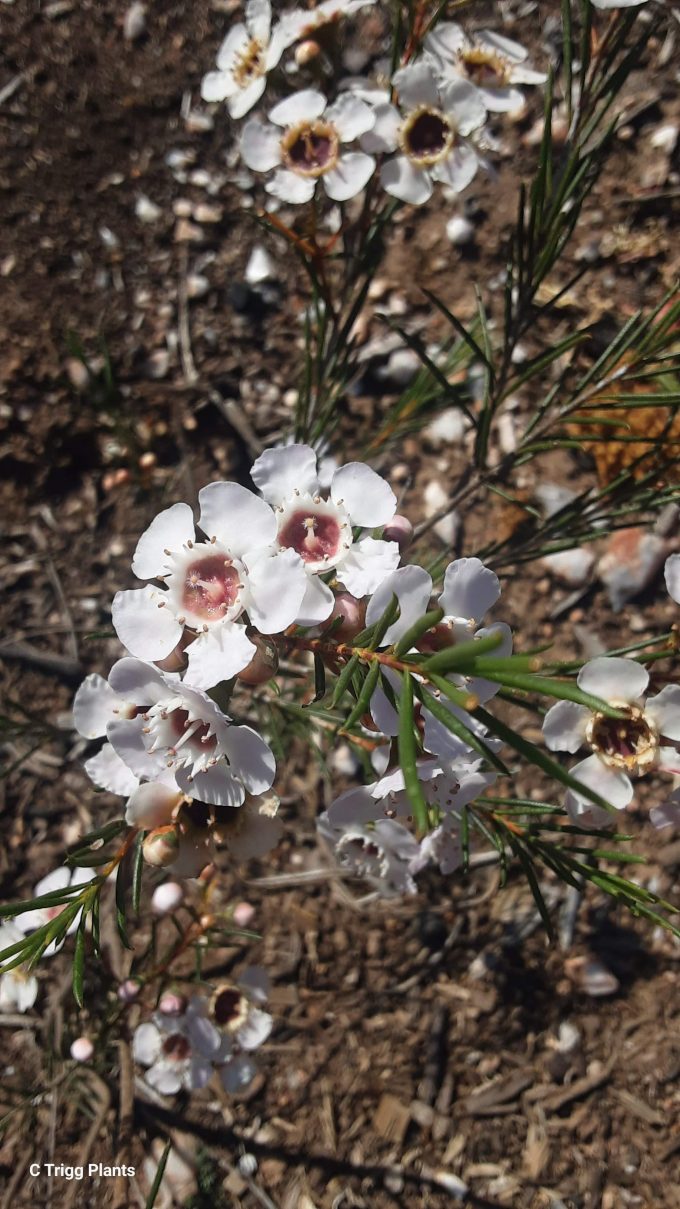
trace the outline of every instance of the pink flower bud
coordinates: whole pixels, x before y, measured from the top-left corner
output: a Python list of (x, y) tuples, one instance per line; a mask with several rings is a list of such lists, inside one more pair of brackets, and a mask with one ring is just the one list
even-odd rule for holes
[(238, 927), (247, 928), (254, 918), (256, 913), (254, 907), (250, 904), (244, 901), (237, 904), (233, 912), (233, 918), (234, 922)]
[(177, 910), (184, 900), (184, 889), (179, 883), (168, 881), (156, 887), (151, 898), (151, 908), (153, 913), (159, 916), (169, 914)]
[(70, 1055), (75, 1061), (84, 1063), (88, 1062), (92, 1059), (94, 1052), (94, 1047), (92, 1042), (88, 1037), (82, 1036), (74, 1040), (70, 1048)]
[(396, 514), (383, 530), (383, 540), (396, 542), (401, 550), (407, 547), (412, 541), (414, 532), (413, 526), (406, 516)]
[(256, 652), (248, 666), (237, 674), (237, 679), (241, 682), (250, 686), (255, 686), (268, 682), (275, 674), (278, 669), (279, 659), (277, 647), (271, 638), (261, 635), (248, 635), (256, 647)]
[(327, 624), (331, 625), (337, 618), (342, 618), (342, 622), (333, 629), (332, 637), (339, 641), (348, 641), (355, 637), (365, 626), (366, 604), (347, 592), (336, 594), (335, 603)]
[(165, 992), (161, 997), (158, 1004), (159, 1011), (165, 1015), (173, 1017), (182, 1015), (186, 1009), (187, 1005), (187, 1001), (185, 996), (176, 992)]
[(171, 824), (154, 829), (148, 834), (143, 844), (143, 855), (146, 862), (156, 867), (164, 867), (172, 863), (177, 859), (179, 851), (179, 835), (175, 824)]
[(295, 61), (298, 67), (302, 67), (306, 66), (320, 55), (320, 46), (314, 39), (306, 39), (300, 43), (296, 48), (294, 54)]
[(132, 1003), (137, 997), (141, 988), (139, 982), (134, 979), (127, 979), (118, 987), (117, 996), (120, 1001), (126, 1004)]

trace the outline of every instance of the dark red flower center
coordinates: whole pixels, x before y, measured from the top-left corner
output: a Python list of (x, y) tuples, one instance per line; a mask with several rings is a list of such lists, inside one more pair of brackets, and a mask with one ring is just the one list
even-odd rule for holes
[(162, 1046), (164, 1056), (174, 1061), (182, 1061), (189, 1057), (191, 1051), (191, 1047), (187, 1038), (180, 1033), (170, 1035), (164, 1039)]
[(295, 550), (305, 562), (317, 562), (327, 558), (333, 558), (338, 552), (341, 534), (340, 524), (335, 517), (328, 515), (314, 515), (301, 508), (290, 516), (278, 534), (279, 543), (283, 546)]
[(212, 1012), (215, 1023), (219, 1026), (226, 1026), (238, 1019), (242, 1014), (243, 997), (237, 988), (225, 987), (216, 994), (213, 1003)]
[(412, 115), (404, 127), (403, 134), (404, 150), (411, 159), (423, 164), (434, 163), (449, 151), (454, 142), (454, 132), (448, 119), (439, 110), (423, 108)]
[(321, 120), (301, 122), (287, 130), (281, 143), (284, 162), (288, 168), (302, 175), (310, 177), (318, 177), (336, 165), (338, 154), (338, 136), (332, 124)]
[(176, 752), (184, 743), (200, 744), (202, 749), (209, 751), (214, 750), (217, 744), (217, 736), (209, 734), (210, 727), (209, 723), (191, 719), (187, 711), (180, 709), (172, 711), (168, 716), (171, 723), (173, 732), (176, 737), (171, 750)]
[(206, 556), (189, 565), (185, 573), (182, 597), (182, 608), (195, 616), (209, 620), (220, 620), (236, 602), (240, 588), (239, 572), (234, 566), (231, 560), (220, 554)]

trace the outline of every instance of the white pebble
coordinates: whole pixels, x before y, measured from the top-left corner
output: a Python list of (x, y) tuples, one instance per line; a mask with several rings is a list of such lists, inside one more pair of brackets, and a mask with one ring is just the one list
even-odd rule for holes
[(147, 9), (145, 4), (138, 2), (134, 2), (127, 10), (124, 16), (123, 23), (123, 35), (126, 40), (131, 42), (140, 38), (146, 30), (146, 17)]
[(142, 223), (156, 223), (161, 217), (163, 212), (161, 208), (144, 195), (140, 195), (137, 199), (135, 206), (135, 215)]
[(464, 246), (472, 242), (474, 238), (474, 226), (469, 220), (460, 215), (456, 215), (447, 222), (446, 229), (446, 235), (450, 242), (455, 246)]
[(244, 274), (246, 283), (252, 286), (268, 281), (276, 280), (276, 269), (273, 261), (266, 249), (261, 245), (256, 245), (251, 252)]

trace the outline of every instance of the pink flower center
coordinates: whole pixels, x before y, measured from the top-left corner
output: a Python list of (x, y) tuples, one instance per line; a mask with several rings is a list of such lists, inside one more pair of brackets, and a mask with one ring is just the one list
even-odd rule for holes
[(281, 141), (282, 156), (287, 167), (298, 174), (310, 178), (316, 178), (335, 167), (338, 157), (339, 144), (337, 132), (331, 123), (320, 120), (314, 121), (303, 121), (288, 129)]
[(508, 65), (501, 56), (480, 48), (463, 51), (460, 56), (462, 65), (468, 79), (480, 87), (502, 87), (508, 83), (509, 70)]
[(296, 551), (305, 562), (316, 562), (334, 557), (339, 550), (341, 533), (340, 525), (332, 515), (310, 515), (302, 508), (291, 515), (280, 531), (278, 536), (280, 545)]
[(628, 717), (620, 718), (612, 718), (599, 713), (594, 715), (588, 727), (586, 737), (594, 752), (600, 756), (610, 766), (640, 773), (654, 763), (659, 742), (658, 735), (638, 707), (631, 706), (627, 708)]
[(217, 736), (209, 734), (210, 724), (199, 720), (191, 720), (189, 713), (185, 710), (179, 709), (172, 711), (168, 716), (174, 734), (177, 738), (169, 750), (174, 753), (189, 740), (192, 745), (200, 745), (201, 752), (210, 752), (214, 750), (217, 744)]
[(187, 612), (206, 620), (220, 620), (236, 602), (241, 585), (238, 572), (231, 560), (220, 554), (206, 555), (193, 563), (186, 569), (182, 594), (182, 606)]
[(189, 1056), (191, 1051), (191, 1047), (187, 1038), (179, 1033), (169, 1035), (163, 1042), (162, 1047), (164, 1056), (173, 1061), (185, 1061)]

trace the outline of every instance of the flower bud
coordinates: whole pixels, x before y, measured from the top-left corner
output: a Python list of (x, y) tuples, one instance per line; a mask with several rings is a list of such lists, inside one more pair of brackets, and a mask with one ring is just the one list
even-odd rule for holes
[(74, 1040), (70, 1048), (70, 1055), (75, 1061), (84, 1063), (88, 1062), (92, 1059), (94, 1052), (94, 1047), (92, 1042), (88, 1037), (82, 1036)]
[(336, 595), (333, 609), (328, 620), (329, 626), (338, 618), (342, 618), (341, 624), (334, 627), (332, 636), (339, 641), (348, 641), (355, 637), (365, 627), (366, 603), (359, 600), (350, 593), (342, 592)]
[(298, 67), (303, 67), (309, 65), (320, 53), (321, 48), (315, 40), (311, 39), (307, 39), (299, 43), (295, 50), (294, 55), (295, 61)]
[(237, 679), (242, 683), (252, 686), (256, 686), (265, 683), (275, 675), (278, 669), (279, 659), (277, 647), (271, 638), (260, 634), (252, 635), (247, 635), (256, 647), (256, 652), (251, 661), (242, 671), (237, 674)]
[(179, 836), (176, 824), (169, 824), (155, 829), (148, 834), (143, 843), (143, 856), (146, 862), (156, 867), (164, 867), (170, 865), (177, 859), (179, 850)]
[(118, 987), (117, 996), (120, 1001), (126, 1004), (132, 1003), (137, 997), (141, 988), (139, 982), (135, 979), (127, 979)]
[(249, 903), (244, 901), (237, 903), (233, 911), (233, 921), (238, 927), (247, 928), (254, 918), (256, 913), (254, 907)]
[(384, 527), (383, 534), (384, 540), (396, 542), (401, 550), (407, 547), (412, 541), (414, 532), (413, 526), (407, 517), (397, 513), (388, 524)]
[(185, 996), (179, 992), (167, 991), (162, 994), (158, 1003), (158, 1010), (165, 1015), (173, 1017), (181, 1016), (187, 1008), (187, 1000)]
[(169, 881), (156, 887), (151, 898), (151, 911), (160, 917), (171, 913), (177, 910), (184, 900), (184, 890), (180, 883)]

